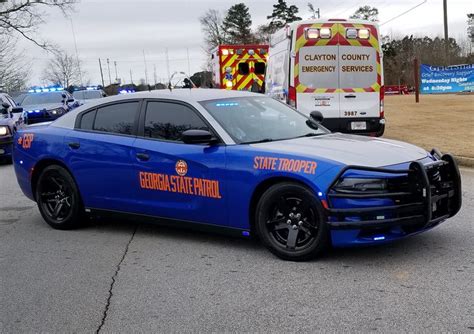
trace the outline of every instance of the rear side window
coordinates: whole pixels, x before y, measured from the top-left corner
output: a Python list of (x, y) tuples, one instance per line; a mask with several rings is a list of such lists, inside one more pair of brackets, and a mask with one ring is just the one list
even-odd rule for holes
[(121, 134), (131, 135), (133, 132), (134, 124), (138, 111), (138, 102), (126, 102), (128, 103), (123, 103), (106, 106), (98, 109), (93, 126), (93, 130)]
[(96, 113), (96, 110), (92, 110), (94, 111), (90, 111), (82, 115), (80, 124), (79, 128), (87, 130), (92, 130)]
[(249, 64), (247, 63), (239, 63), (238, 66), (239, 74), (242, 75), (248, 75), (249, 73)]
[(255, 74), (261, 75), (265, 74), (265, 63), (261, 62), (256, 62), (255, 65)]
[(181, 141), (181, 136), (184, 131), (191, 129), (196, 129), (209, 130), (208, 126), (205, 123), (195, 112), (195, 111), (184, 105), (175, 103), (165, 102), (148, 102), (146, 110), (144, 130), (144, 137), (174, 141)]

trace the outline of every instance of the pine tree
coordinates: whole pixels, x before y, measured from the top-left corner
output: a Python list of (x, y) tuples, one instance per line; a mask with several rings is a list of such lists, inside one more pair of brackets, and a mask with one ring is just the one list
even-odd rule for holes
[(231, 44), (248, 44), (253, 42), (254, 37), (251, 31), (252, 20), (249, 12), (249, 8), (243, 3), (239, 3), (234, 5), (229, 9), (225, 18), (223, 22), (223, 27), (226, 37)]
[(269, 29), (273, 31), (273, 32), (283, 27), (287, 24), (302, 19), (302, 18), (295, 15), (298, 13), (298, 8), (294, 5), (288, 6), (285, 0), (278, 0), (277, 4), (273, 5), (273, 11), (271, 15), (267, 16), (267, 19), (272, 19), (269, 25)]

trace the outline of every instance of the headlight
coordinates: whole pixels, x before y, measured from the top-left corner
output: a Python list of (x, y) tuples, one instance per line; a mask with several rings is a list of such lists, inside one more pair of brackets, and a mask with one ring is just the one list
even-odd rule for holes
[(336, 183), (334, 189), (337, 191), (354, 191), (361, 192), (382, 191), (387, 190), (387, 179), (376, 179), (354, 178), (344, 178)]
[(9, 130), (7, 126), (0, 126), (0, 136), (4, 136), (8, 134), (9, 134)]
[(49, 113), (53, 115), (60, 115), (64, 113), (63, 109), (61, 108), (57, 108), (55, 109), (49, 110)]

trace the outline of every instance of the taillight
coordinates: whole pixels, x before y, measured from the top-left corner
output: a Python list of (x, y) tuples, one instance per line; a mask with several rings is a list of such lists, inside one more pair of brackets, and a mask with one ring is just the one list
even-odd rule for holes
[(296, 91), (295, 87), (289, 86), (288, 99), (288, 104), (295, 108), (296, 108)]
[(381, 86), (380, 91), (380, 118), (383, 119), (384, 117), (384, 90), (385, 90), (384, 86)]

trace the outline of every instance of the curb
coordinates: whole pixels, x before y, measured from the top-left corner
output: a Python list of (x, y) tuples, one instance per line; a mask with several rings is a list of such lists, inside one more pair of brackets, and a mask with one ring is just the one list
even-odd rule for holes
[(458, 165), (465, 167), (474, 168), (474, 158), (459, 156), (454, 156), (455, 160), (457, 161)]

